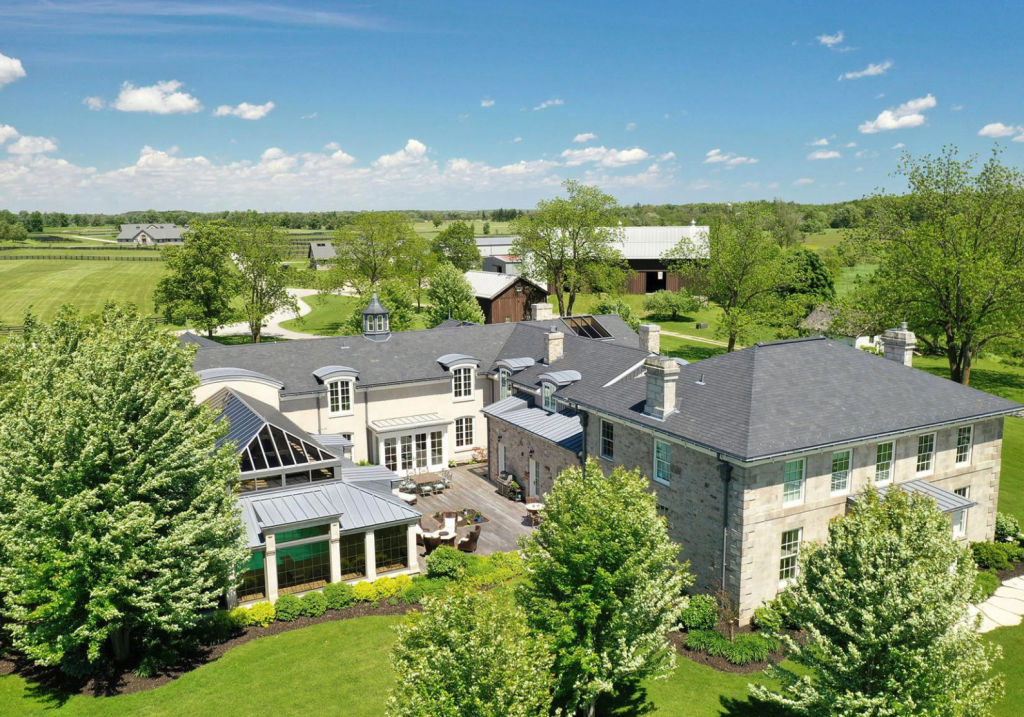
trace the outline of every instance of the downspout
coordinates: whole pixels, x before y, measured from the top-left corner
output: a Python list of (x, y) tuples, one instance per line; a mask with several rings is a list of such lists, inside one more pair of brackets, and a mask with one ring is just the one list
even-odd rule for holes
[(318, 434), (322, 434), (321, 415), (321, 396), (318, 392), (316, 395), (317, 421), (317, 430)]
[(579, 416), (582, 430), (582, 441), (581, 466), (585, 469), (588, 457), (587, 430), (589, 414), (585, 412), (581, 412), (578, 405), (574, 405), (574, 408)]
[(727, 546), (729, 522), (728, 504), (729, 496), (729, 490), (731, 486), (733, 466), (722, 459), (721, 454), (719, 454), (719, 472), (724, 484), (723, 491), (723, 523), (721, 565), (721, 586), (724, 591), (726, 588), (727, 556)]

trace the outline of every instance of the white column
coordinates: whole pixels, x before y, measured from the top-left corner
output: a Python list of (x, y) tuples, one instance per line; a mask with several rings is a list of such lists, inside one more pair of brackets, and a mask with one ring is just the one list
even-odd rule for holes
[(330, 580), (332, 583), (341, 581), (340, 541), (340, 529), (339, 524), (335, 519), (330, 526), (329, 548), (330, 570)]
[(418, 572), (418, 567), (416, 533), (417, 524), (410, 524), (407, 528), (407, 566), (409, 570)]
[(371, 581), (376, 579), (375, 550), (375, 539), (373, 530), (365, 531), (365, 545), (366, 579)]
[(264, 562), (265, 569), (266, 597), (271, 603), (276, 602), (278, 595), (278, 580), (276, 558), (276, 535), (270, 534), (266, 536), (266, 546)]

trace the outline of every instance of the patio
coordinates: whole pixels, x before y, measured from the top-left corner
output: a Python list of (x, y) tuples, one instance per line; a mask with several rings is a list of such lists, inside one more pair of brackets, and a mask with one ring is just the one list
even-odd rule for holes
[[(527, 511), (523, 503), (511, 501), (498, 493), (497, 486), (486, 479), (486, 464), (470, 467), (461, 466), (452, 469), (452, 486), (440, 493), (419, 497), (415, 507), (423, 513), (422, 523), (427, 530), (431, 530), (438, 525), (433, 517), (435, 513), (471, 509), (479, 511), (485, 517), (477, 547), (477, 554), (487, 555), (498, 551), (507, 552), (518, 548), (517, 540), (532, 531), (527, 519)], [(472, 528), (460, 525), (457, 529), (457, 540), (465, 537)], [(423, 559), (423, 546), (419, 546), (418, 555), (421, 568), (425, 570)]]

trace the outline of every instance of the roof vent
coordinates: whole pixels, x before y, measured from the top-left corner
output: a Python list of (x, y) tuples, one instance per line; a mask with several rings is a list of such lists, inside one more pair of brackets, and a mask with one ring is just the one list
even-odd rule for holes
[(705, 377), (703, 373), (701, 373), (700, 376), (699, 380), (698, 380), (694, 383), (697, 385), (701, 385), (701, 386), (705, 385)]

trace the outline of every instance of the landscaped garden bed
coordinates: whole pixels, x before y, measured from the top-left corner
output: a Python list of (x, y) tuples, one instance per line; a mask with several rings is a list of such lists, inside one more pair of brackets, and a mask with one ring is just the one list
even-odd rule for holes
[(757, 610), (752, 625), (740, 627), (736, 625), (737, 617), (726, 595), (721, 602), (712, 595), (691, 595), (688, 605), (680, 615), (681, 630), (670, 635), (670, 640), (682, 656), (720, 671), (747, 674), (761, 671), (770, 664), (781, 662), (785, 655), (778, 636), (784, 626), (784, 619), (779, 600), (768, 603)]

